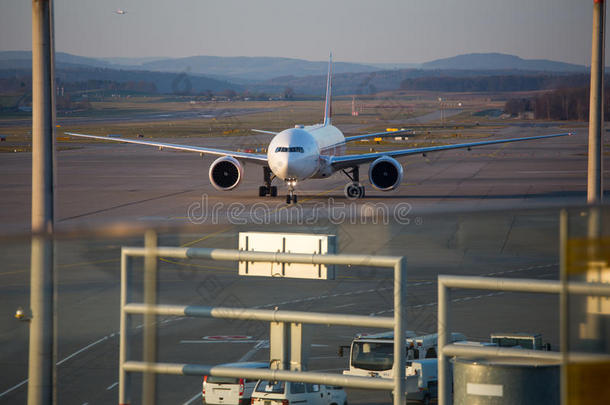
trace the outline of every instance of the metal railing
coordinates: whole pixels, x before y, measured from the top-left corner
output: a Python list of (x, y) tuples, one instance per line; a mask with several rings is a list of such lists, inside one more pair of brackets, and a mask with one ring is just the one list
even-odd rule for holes
[[(327, 384), (340, 386), (393, 391), (393, 405), (404, 405), (406, 400), (405, 385), (405, 371), (406, 353), (403, 339), (394, 339), (394, 379), (386, 379), (313, 372), (302, 372), (282, 370), (248, 369), (233, 367), (191, 364), (161, 363), (131, 360), (130, 355), (131, 336), (133, 329), (131, 323), (131, 314), (166, 315), (211, 318), (251, 320), (274, 322), (297, 322), (301, 323), (369, 327), (394, 329), (394, 336), (405, 336), (406, 278), (406, 261), (405, 257), (343, 254), (331, 254), (325, 255), (242, 251), (222, 249), (151, 247), (144, 248), (124, 247), (121, 253), (121, 301), (119, 379), (119, 404), (131, 404), (131, 373), (138, 372), (151, 374), (204, 375)], [(394, 269), (394, 317), (382, 317), (291, 311), (199, 306), (159, 305), (131, 302), (131, 285), (134, 257), (196, 258), (223, 261), (236, 261), (338, 265), (353, 265)]]
[(500, 357), (512, 357), (545, 360), (553, 360), (559, 362), (573, 361), (608, 360), (607, 356), (602, 356), (585, 353), (570, 353), (568, 358), (565, 357), (565, 348), (561, 348), (564, 353), (510, 348), (482, 347), (452, 344), (448, 344), (448, 337), (450, 332), (447, 327), (449, 316), (450, 288), (500, 291), (557, 294), (568, 294), (598, 296), (610, 296), (610, 285), (578, 282), (563, 283), (559, 281), (463, 276), (456, 276), (438, 275), (438, 353), (439, 405), (446, 405), (450, 404), (449, 358), (455, 356), (482, 356), (487, 358)]

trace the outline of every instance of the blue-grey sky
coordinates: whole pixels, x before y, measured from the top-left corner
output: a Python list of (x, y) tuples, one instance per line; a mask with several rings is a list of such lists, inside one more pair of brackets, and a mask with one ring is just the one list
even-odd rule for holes
[[(214, 55), (223, 56), (274, 56), (324, 60), (332, 49), (336, 60), (375, 63), (417, 63), (471, 52), (498, 52), (514, 54), (524, 58), (542, 58), (586, 65), (590, 64), (592, 0), (273, 0), (55, 0), (56, 50), (78, 55), (94, 57), (126, 57)], [(0, 0), (0, 50), (31, 50), (31, 2), (27, 0)], [(122, 16), (113, 12), (122, 8), (128, 13)]]

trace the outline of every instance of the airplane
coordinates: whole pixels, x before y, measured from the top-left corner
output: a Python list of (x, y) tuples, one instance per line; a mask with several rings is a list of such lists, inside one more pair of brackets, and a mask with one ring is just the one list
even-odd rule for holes
[(263, 184), (259, 188), (259, 196), (277, 197), (277, 186), (272, 186), (273, 180), (278, 179), (284, 182), (288, 189), (286, 204), (299, 202), (294, 189), (298, 182), (315, 178), (327, 178), (340, 170), (350, 179), (344, 189), (345, 196), (349, 199), (364, 198), (366, 189), (360, 183), (360, 165), (370, 163), (368, 173), (371, 185), (377, 190), (388, 191), (398, 188), (403, 178), (403, 167), (395, 158), (406, 156), (462, 148), (471, 148), (480, 146), (572, 135), (572, 133), (566, 133), (445, 145), (394, 150), (351, 155), (345, 155), (345, 143), (357, 140), (398, 135), (413, 132), (409, 130), (373, 133), (346, 137), (339, 129), (332, 124), (332, 55), (331, 53), (328, 69), (323, 123), (305, 126), (299, 124), (279, 132), (254, 129), (251, 131), (273, 135), (267, 149), (267, 154), (260, 154), (219, 149), (113, 137), (99, 136), (67, 132), (68, 135), (103, 140), (153, 146), (163, 149), (169, 149), (195, 152), (219, 157), (211, 164), (209, 171), (210, 182), (217, 190), (224, 191), (232, 190), (238, 186), (243, 177), (244, 167), (241, 162), (251, 162), (263, 167)]
[(119, 15), (123, 15), (127, 14), (127, 11), (122, 9), (117, 9), (114, 13)]

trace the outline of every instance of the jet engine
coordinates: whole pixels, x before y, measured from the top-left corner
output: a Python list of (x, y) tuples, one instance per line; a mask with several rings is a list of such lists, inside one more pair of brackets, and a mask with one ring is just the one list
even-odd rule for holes
[(400, 163), (391, 157), (387, 156), (383, 156), (371, 163), (369, 169), (369, 178), (372, 185), (377, 189), (383, 191), (388, 191), (396, 189), (401, 183), (403, 176), (403, 169)]
[(243, 168), (240, 162), (236, 159), (230, 156), (223, 156), (214, 161), (211, 165), (209, 171), (209, 178), (212, 185), (218, 190), (225, 191), (235, 188), (241, 181), (243, 172)]

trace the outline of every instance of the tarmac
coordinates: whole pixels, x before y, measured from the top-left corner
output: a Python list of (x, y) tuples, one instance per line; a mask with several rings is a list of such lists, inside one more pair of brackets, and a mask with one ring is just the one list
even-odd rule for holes
[[(262, 178), (261, 166), (246, 164), (243, 183), (233, 192), (219, 192), (210, 185), (207, 172), (213, 159), (190, 153), (162, 151), (146, 147), (108, 143), (78, 143), (79, 148), (57, 153), (56, 223), (59, 230), (89, 229), (127, 222), (136, 228), (160, 227), (159, 245), (170, 246), (237, 248), (237, 232), (254, 230), (336, 234), (340, 253), (403, 255), (408, 259), (407, 329), (429, 334), (436, 331), (436, 279), (439, 274), (451, 274), (544, 279), (557, 279), (559, 258), (558, 235), (559, 207), (583, 204), (586, 198), (587, 131), (581, 127), (575, 136), (401, 158), (406, 173), (402, 186), (394, 192), (375, 192), (368, 181), (366, 166), (361, 168), (361, 182), (367, 187), (367, 198), (349, 201), (342, 194), (348, 179), (339, 172), (329, 179), (308, 181), (298, 185), (299, 205), (287, 207), (284, 201), (285, 188), (278, 184), (278, 198), (257, 197)], [(56, 243), (58, 312), (57, 397), (60, 404), (106, 404), (118, 401), (119, 258), (121, 246), (142, 246), (142, 234), (119, 238), (99, 237), (65, 237)], [(339, 267), (336, 281), (248, 278), (238, 277), (236, 263), (161, 259), (159, 301), (166, 304), (234, 306), (392, 316), (392, 275), (383, 270), (364, 267)], [(268, 359), (268, 325), (264, 323), (163, 317), (159, 318), (159, 359), (164, 362), (209, 364)], [(559, 342), (558, 298), (554, 296), (457, 290), (452, 295), (450, 328), (474, 340), (486, 340), (493, 331), (537, 332), (556, 349)], [(0, 404), (26, 403), (27, 385), (28, 324), (13, 319), (15, 308), (29, 304), (29, 242), (25, 238), (4, 239), (0, 249), (4, 261), (0, 271)], [(0, 215), (1, 233), (24, 233), (29, 229), (30, 181), (30, 154), (1, 154)], [(347, 368), (349, 358), (337, 356), (338, 345), (348, 345), (356, 332), (373, 331), (344, 327), (314, 326), (309, 369), (337, 372)], [(158, 404), (200, 402), (201, 377), (160, 376), (158, 380)], [(566, 132), (564, 127), (507, 125), (498, 130), (502, 138)], [(349, 404), (392, 403), (388, 392), (347, 390)], [(233, 149), (251, 144), (251, 140), (233, 137), (187, 141), (200, 145)], [(142, 378), (134, 377), (132, 403), (140, 403)], [(133, 358), (141, 358), (139, 328)], [(141, 291), (141, 280), (136, 278), (136, 291)], [(245, 336), (237, 341), (226, 336)]]

